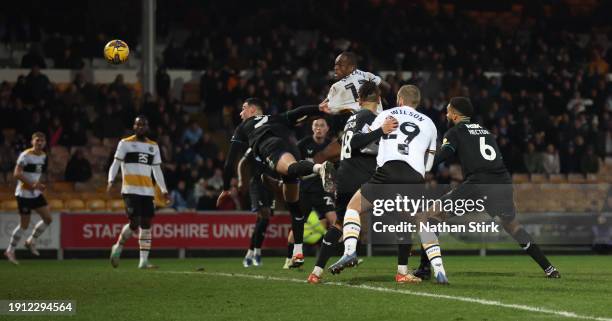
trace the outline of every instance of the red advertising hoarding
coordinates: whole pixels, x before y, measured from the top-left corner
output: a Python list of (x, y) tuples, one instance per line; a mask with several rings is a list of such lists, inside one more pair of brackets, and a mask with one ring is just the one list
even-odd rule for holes
[[(243, 249), (248, 247), (256, 218), (254, 214), (245, 212), (226, 212), (222, 213), (181, 213), (157, 214), (152, 222), (153, 248), (219, 249)], [(128, 221), (124, 214), (97, 214), (61, 214), (61, 247), (65, 249), (94, 249), (109, 248), (116, 240), (123, 226)], [(263, 248), (286, 248), (288, 233), (291, 227), (289, 215), (277, 215), (271, 218)], [(138, 248), (137, 237), (132, 237), (126, 244), (126, 248)]]

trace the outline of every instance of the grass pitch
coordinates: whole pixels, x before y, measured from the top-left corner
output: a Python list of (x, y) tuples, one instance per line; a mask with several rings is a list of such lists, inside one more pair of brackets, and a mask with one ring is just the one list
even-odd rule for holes
[[(612, 320), (612, 261), (610, 257), (596, 256), (551, 256), (551, 260), (562, 272), (562, 279), (546, 279), (536, 264), (527, 255), (478, 257), (448, 256), (444, 258), (451, 286), (440, 286), (427, 282), (417, 285), (397, 285), (394, 281), (396, 259), (392, 257), (367, 258), (359, 268), (347, 270), (338, 276), (323, 275), (327, 284), (311, 285), (305, 282), (315, 260), (309, 256), (304, 270), (281, 270), (283, 258), (265, 258), (263, 267), (242, 268), (240, 258), (206, 259), (154, 259), (161, 269), (154, 271), (141, 271), (136, 268), (137, 260), (123, 259), (118, 269), (113, 269), (107, 260), (23, 260), (21, 266), (13, 266), (6, 262), (0, 262), (0, 299), (76, 300), (76, 316), (14, 316), (0, 315), (0, 320), (314, 320), (408, 320), (412, 319), (455, 320)], [(419, 257), (412, 257), (411, 264), (416, 264)], [(195, 270), (204, 266), (204, 272)]]

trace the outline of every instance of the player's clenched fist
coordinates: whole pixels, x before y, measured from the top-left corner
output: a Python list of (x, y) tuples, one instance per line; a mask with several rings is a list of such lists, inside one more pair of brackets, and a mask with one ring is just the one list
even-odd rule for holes
[(384, 121), (381, 127), (383, 131), (384, 134), (388, 134), (394, 131), (398, 126), (398, 122), (394, 117), (390, 116), (388, 116)]

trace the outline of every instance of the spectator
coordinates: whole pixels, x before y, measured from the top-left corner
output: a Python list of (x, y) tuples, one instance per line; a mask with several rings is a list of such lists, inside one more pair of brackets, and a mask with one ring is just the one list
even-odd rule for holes
[(155, 80), (156, 84), (156, 91), (158, 96), (163, 98), (167, 101), (171, 100), (170, 99), (170, 91), (171, 81), (166, 69), (164, 66), (160, 66), (157, 71)]
[(543, 168), (545, 173), (550, 175), (551, 174), (556, 174), (560, 173), (560, 160), (558, 152), (556, 150), (554, 145), (548, 143), (546, 151), (543, 155)]
[(216, 203), (216, 199), (217, 201), (218, 194), (213, 188), (209, 187), (207, 187), (204, 194), (198, 199), (197, 208), (195, 208), (199, 211), (204, 211), (217, 210)]
[(222, 199), (220, 204), (218, 207), (219, 210), (238, 210), (241, 208), (240, 205), (240, 199), (238, 189), (234, 186), (233, 185), (230, 189), (230, 196)]
[(203, 132), (201, 128), (195, 120), (193, 120), (189, 123), (189, 127), (185, 130), (183, 134), (182, 141), (190, 146), (194, 145), (199, 141), (203, 134)]
[(523, 159), (525, 167), (528, 173), (532, 174), (543, 173), (544, 171), (543, 161), (542, 154), (535, 150), (535, 145), (530, 142), (527, 147), (527, 152), (524, 154)]
[(34, 104), (44, 103), (50, 96), (53, 89), (49, 80), (47, 76), (41, 73), (39, 65), (34, 64), (32, 67), (30, 73), (26, 76), (25, 81), (25, 87), (24, 102)]
[(45, 68), (47, 67), (43, 56), (42, 56), (40, 48), (38, 44), (32, 44), (29, 51), (22, 58), (21, 64), (21, 68), (25, 68), (27, 69), (32, 68), (36, 66), (40, 68)]
[(580, 172), (580, 165), (579, 156), (576, 154), (574, 145), (570, 144), (567, 149), (567, 150), (563, 155), (561, 161), (561, 172), (565, 174), (576, 173)]
[(212, 177), (208, 179), (207, 184), (216, 190), (220, 190), (223, 186), (223, 177), (221, 169), (216, 169), (215, 168), (214, 173)]
[(66, 181), (71, 182), (77, 182), (82, 183), (86, 182), (91, 179), (92, 175), (92, 170), (90, 162), (83, 156), (83, 152), (80, 148), (76, 148), (74, 151), (72, 156), (66, 165), (65, 174), (64, 176)]
[(599, 161), (598, 157), (594, 154), (594, 151), (592, 146), (588, 146), (585, 155), (583, 155), (580, 161), (580, 171), (584, 174), (593, 173), (597, 173), (599, 170)]
[(611, 227), (605, 215), (601, 213), (597, 218), (596, 225), (592, 226), (593, 240), (592, 247), (593, 251), (599, 254), (608, 254), (612, 253), (612, 225)]
[(5, 138), (0, 146), (0, 173), (2, 176), (3, 182), (8, 182), (8, 178), (12, 175), (15, 164), (16, 157), (15, 156), (14, 150), (12, 146), (10, 141)]
[(53, 119), (50, 126), (49, 125), (48, 136), (48, 143), (50, 147), (56, 146), (59, 145), (61, 139), (64, 134), (64, 130), (60, 118), (57, 116), (53, 118)]
[(176, 188), (172, 190), (170, 194), (171, 202), (170, 206), (178, 211), (183, 211), (188, 209), (188, 192), (186, 189), (186, 184), (184, 180), (179, 180)]

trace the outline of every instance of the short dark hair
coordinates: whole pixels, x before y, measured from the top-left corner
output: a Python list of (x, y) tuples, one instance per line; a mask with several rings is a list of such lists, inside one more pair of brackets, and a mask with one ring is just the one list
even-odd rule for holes
[(364, 82), (359, 89), (358, 93), (359, 97), (360, 100), (368, 102), (378, 102), (380, 97), (381, 92), (377, 84), (373, 81), (369, 80), (369, 81)]
[(450, 105), (459, 113), (464, 116), (468, 117), (472, 117), (474, 110), (473, 112), (473, 107), (469, 99), (470, 98), (458, 96), (460, 97), (453, 97), (450, 101)]
[(357, 66), (357, 56), (355, 53), (348, 51), (343, 51), (341, 54), (346, 60), (349, 65), (353, 66)]
[(261, 111), (263, 111), (265, 106), (263, 101), (261, 99), (253, 97), (252, 97), (245, 99), (245, 103), (249, 104), (247, 105), (252, 105), (254, 106)]

